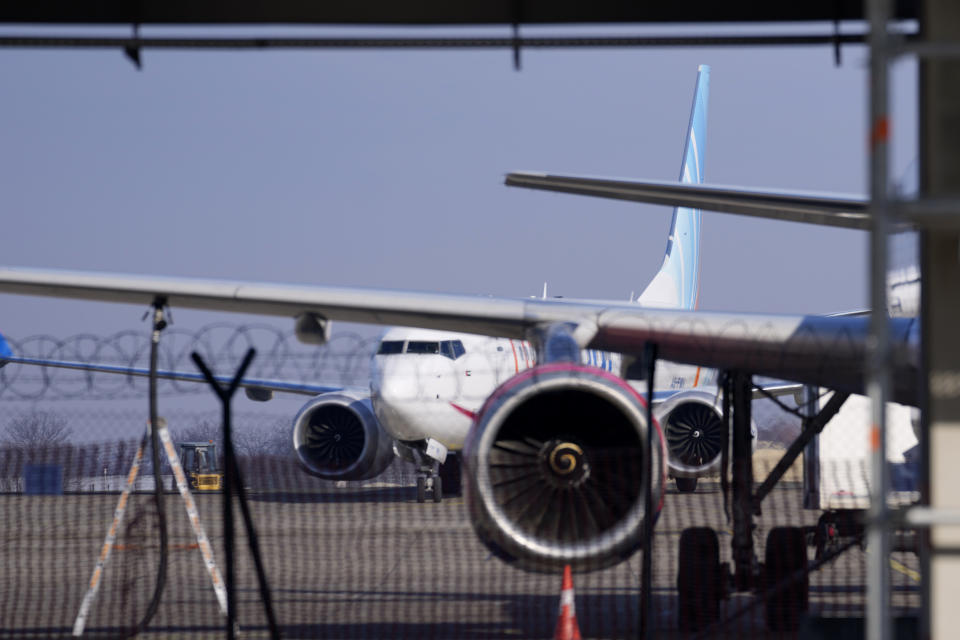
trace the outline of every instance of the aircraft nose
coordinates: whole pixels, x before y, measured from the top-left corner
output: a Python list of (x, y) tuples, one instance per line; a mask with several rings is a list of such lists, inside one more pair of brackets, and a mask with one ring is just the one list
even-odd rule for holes
[(394, 404), (412, 401), (418, 398), (417, 370), (411, 363), (405, 362), (403, 358), (384, 359), (373, 368), (371, 378), (372, 393), (385, 403)]
[(405, 403), (441, 399), (450, 400), (456, 392), (457, 379), (451, 369), (450, 364), (440, 357), (427, 357), (400, 357), (384, 358), (373, 367), (371, 379), (372, 391), (386, 402), (397, 403)]
[(423, 373), (417, 363), (405, 362), (403, 358), (391, 358), (386, 362), (381, 362), (373, 368), (371, 379), (371, 398), (374, 410), (384, 427), (395, 437), (406, 440), (415, 440), (424, 438), (425, 413), (428, 385), (424, 384)]

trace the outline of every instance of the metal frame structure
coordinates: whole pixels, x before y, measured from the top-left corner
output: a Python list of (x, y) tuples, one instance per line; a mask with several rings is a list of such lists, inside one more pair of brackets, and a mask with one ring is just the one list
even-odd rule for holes
[[(956, 477), (956, 473), (939, 467), (931, 452), (931, 440), (956, 430), (958, 388), (938, 389), (938, 378), (960, 367), (954, 343), (942, 328), (955, 324), (957, 309), (951, 300), (956, 282), (956, 256), (943, 255), (943, 249), (957, 241), (960, 224), (960, 200), (956, 195), (956, 186), (944, 188), (944, 164), (956, 164), (960, 135), (948, 131), (936, 151), (930, 152), (931, 139), (951, 118), (940, 113), (934, 122), (924, 121), (929, 114), (921, 112), (921, 197), (912, 201), (892, 201), (888, 168), (889, 138), (889, 67), (898, 57), (916, 55), (921, 62), (920, 89), (921, 102), (955, 98), (944, 85), (943, 78), (960, 71), (960, 43), (939, 38), (960, 38), (960, 29), (947, 18), (960, 14), (948, 1), (926, 0), (922, 3), (921, 41), (908, 43), (890, 33), (891, 0), (871, 0), (867, 6), (870, 23), (870, 121), (868, 134), (870, 147), (871, 241), (871, 284), (873, 353), (869, 362), (872, 417), (872, 504), (867, 524), (868, 546), (881, 551), (870, 554), (868, 561), (867, 637), (871, 640), (887, 640), (893, 637), (889, 603), (889, 569), (886, 565), (893, 527), (920, 528), (960, 524), (960, 509), (929, 506), (935, 504), (957, 505), (941, 487)], [(886, 427), (885, 402), (889, 395), (889, 376), (893, 366), (889, 351), (889, 337), (885, 321), (888, 233), (897, 218), (918, 223), (921, 228), (921, 267), (923, 287), (921, 305), (924, 379), (923, 418), (924, 431), (921, 505), (893, 512), (888, 506), (889, 476), (886, 460)], [(933, 565), (938, 556), (955, 556), (956, 548), (939, 546), (956, 542), (957, 536), (924, 535), (920, 546), (923, 575), (922, 637), (955, 632), (957, 614), (940, 605), (950, 599), (946, 592), (956, 587), (957, 565), (943, 562), (941, 576)], [(932, 62), (951, 64), (952, 68), (939, 67), (941, 85), (932, 84)], [(939, 497), (932, 491), (935, 480), (941, 488)], [(937, 27), (938, 40), (925, 31)], [(934, 354), (933, 341), (944, 341)], [(956, 437), (943, 439), (956, 444)]]
[(888, 560), (890, 550), (889, 509), (887, 501), (890, 485), (886, 456), (887, 434), (886, 403), (890, 397), (891, 355), (887, 300), (888, 244), (890, 217), (887, 197), (889, 177), (888, 158), (889, 136), (888, 96), (889, 0), (871, 0), (868, 4), (870, 31), (869, 113), (870, 189), (872, 227), (870, 231), (870, 299), (872, 307), (870, 329), (872, 348), (868, 356), (867, 390), (871, 403), (870, 451), (871, 455), (871, 502), (866, 531), (867, 544), (872, 551), (867, 560), (867, 590), (866, 631), (870, 640), (888, 640), (892, 635), (889, 605), (890, 579)]
[[(663, 2), (627, 3), (617, 0), (597, 0), (588, 4), (571, 0), (510, 0), (503, 2), (468, 0), (452, 3), (441, 0), (423, 0), (416, 2), (395, 2), (387, 0), (370, 0), (364, 3), (336, 2), (311, 3), (298, 0), (277, 0), (267, 3), (250, 0), (239, 0), (229, 3), (202, 0), (193, 2), (148, 0), (132, 3), (119, 0), (79, 3), (68, 0), (39, 0), (31, 3), (9, 3), (0, 9), (0, 22), (64, 24), (240, 24), (430, 25), (674, 23), (753, 23), (861, 20), (867, 15), (862, 0), (812, 0), (800, 3), (773, 3), (762, 0), (741, 0), (720, 5), (710, 0), (690, 0), (682, 4)], [(895, 0), (897, 19), (917, 18), (917, 0)]]

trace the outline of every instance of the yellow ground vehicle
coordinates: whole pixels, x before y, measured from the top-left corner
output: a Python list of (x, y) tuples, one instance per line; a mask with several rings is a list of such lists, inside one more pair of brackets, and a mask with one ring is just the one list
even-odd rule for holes
[(191, 487), (197, 491), (220, 491), (223, 486), (223, 474), (219, 468), (216, 445), (211, 442), (180, 442), (179, 447), (179, 455), (184, 471), (190, 482)]

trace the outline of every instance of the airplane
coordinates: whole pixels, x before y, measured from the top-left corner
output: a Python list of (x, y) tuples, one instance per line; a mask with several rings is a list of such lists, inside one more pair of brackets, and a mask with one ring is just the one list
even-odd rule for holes
[[(389, 352), (374, 356), (381, 380), (368, 398), (337, 391), (310, 401), (296, 418), (294, 444), (298, 453), (332, 448), (338, 457), (333, 474), (362, 476), (391, 461), (393, 444), (372, 428), (374, 415), (389, 423), (397, 403), (383, 403), (378, 411), (372, 398), (389, 399), (393, 393), (391, 367), (440, 372), (458, 349), (453, 336), (461, 333), (487, 335), (508, 365), (518, 345), (535, 356), (504, 379), (491, 374), (492, 391), (477, 405), (455, 402), (430, 388), (436, 407), (471, 424), (462, 440), (465, 494), (474, 528), (485, 545), (497, 556), (534, 571), (571, 563), (576, 570), (596, 569), (617, 563), (642, 545), (641, 527), (647, 518), (642, 500), (647, 490), (639, 461), (650, 455), (651, 492), (661, 501), (669, 462), (663, 435), (658, 431), (649, 439), (646, 401), (632, 385), (594, 361), (597, 353), (618, 353), (627, 358), (642, 357), (648, 344), (655, 343), (660, 358), (702, 373), (713, 370), (738, 371), (842, 391), (863, 392), (868, 320), (859, 316), (766, 315), (696, 311), (695, 275), (698, 270), (698, 245), (700, 210), (681, 204), (676, 208), (664, 264), (638, 302), (529, 298), (518, 299), (356, 288), (282, 285), (0, 267), (0, 292), (295, 317), (297, 337), (308, 343), (324, 342), (332, 320), (416, 327), (383, 336)], [(893, 400), (917, 405), (918, 324), (912, 317), (890, 319), (894, 355)], [(681, 175), (702, 178), (702, 150), (708, 68), (700, 67), (696, 96), (703, 96), (704, 109), (695, 98)], [(343, 451), (358, 442), (324, 426), (323, 417), (336, 405), (354, 410), (365, 432), (357, 464), (344, 462)], [(446, 446), (428, 434), (409, 430), (403, 437), (424, 436), (423, 454), (440, 459)], [(430, 423), (422, 409), (417, 420), (402, 420), (402, 406), (393, 424), (403, 428)], [(716, 386), (699, 403), (717, 410)], [(680, 391), (694, 393), (701, 384), (695, 374), (691, 390), (683, 379)], [(441, 388), (451, 380), (433, 373)], [(425, 384), (416, 384), (418, 394), (424, 397)], [(455, 333), (422, 334), (423, 329)], [(319, 393), (301, 385), (301, 392)]]
[[(294, 447), (307, 472), (329, 480), (364, 479), (381, 474), (395, 454), (417, 465), (417, 498), (422, 502), (429, 487), (436, 502), (441, 499), (444, 485), (451, 494), (459, 491), (460, 469), (458, 455), (474, 417), (486, 398), (505, 380), (536, 365), (536, 351), (528, 341), (398, 327), (389, 330), (382, 338), (373, 359), (370, 389), (350, 389), (252, 378), (244, 381), (252, 399), (268, 399), (270, 390), (318, 395), (295, 417)], [(666, 363), (658, 369), (653, 401), (659, 423), (666, 429), (669, 474), (682, 492), (695, 491), (698, 478), (718, 472), (722, 434), (721, 414), (715, 370)], [(680, 208), (673, 215), (666, 253), (660, 270), (635, 302), (648, 307), (695, 309), (699, 291), (700, 211)], [(703, 176), (710, 68), (699, 69), (679, 180), (685, 183), (701, 183)], [(583, 350), (581, 363), (619, 374), (625, 373), (622, 355), (596, 350)], [(46, 360), (45, 365), (129, 375), (147, 375), (146, 369)], [(161, 377), (202, 382), (199, 374), (162, 371)], [(645, 382), (635, 381), (637, 392), (645, 393)], [(364, 433), (363, 439), (350, 435), (353, 428)], [(792, 393), (796, 385), (774, 389)], [(21, 358), (20, 364), (42, 364)], [(756, 425), (751, 432), (756, 442)]]

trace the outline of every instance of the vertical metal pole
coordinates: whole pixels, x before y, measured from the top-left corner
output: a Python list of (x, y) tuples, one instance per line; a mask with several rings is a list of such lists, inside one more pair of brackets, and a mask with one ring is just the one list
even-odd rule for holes
[(723, 498), (723, 510), (728, 526), (732, 520), (729, 506), (730, 492), (730, 456), (732, 423), (731, 416), (731, 405), (733, 385), (730, 372), (724, 370), (719, 377), (718, 383), (721, 387), (722, 397), (722, 419), (724, 427), (721, 456), (721, 490)]
[(870, 235), (870, 298), (872, 307), (869, 344), (867, 388), (871, 403), (871, 422), (870, 435), (872, 499), (867, 527), (867, 639), (872, 640), (887, 640), (892, 637), (889, 609), (890, 581), (888, 563), (890, 545), (888, 528), (889, 510), (887, 502), (889, 482), (886, 460), (886, 401), (889, 396), (891, 359), (886, 282), (888, 269), (888, 150), (889, 144), (888, 89), (888, 68), (889, 42), (887, 32), (890, 11), (889, 0), (869, 0), (870, 30), (869, 142), (870, 156), (870, 188), (872, 224)]
[[(803, 509), (820, 510), (820, 490), (819, 433), (805, 447), (803, 455)], [(806, 385), (803, 388), (803, 398), (804, 412), (807, 417), (803, 422), (804, 429), (809, 421), (818, 414), (820, 407), (818, 392), (818, 387)]]
[(732, 373), (733, 407), (732, 473), (733, 481), (733, 511), (734, 517), (733, 528), (732, 551), (735, 570), (734, 580), (737, 587), (742, 590), (748, 590), (754, 587), (756, 562), (753, 541), (753, 509), (752, 488), (753, 480), (752, 457), (752, 441), (750, 428), (752, 395), (753, 388), (751, 375), (738, 371)]
[(234, 640), (236, 636), (236, 621), (237, 617), (236, 602), (235, 538), (235, 527), (233, 518), (232, 503), (234, 489), (235, 485), (233, 451), (229, 444), (232, 437), (231, 412), (228, 398), (218, 386), (216, 391), (222, 401), (222, 424), (224, 447), (224, 472), (222, 504), (222, 513), (224, 532), (226, 582), (227, 600), (226, 635), (228, 640)]
[(647, 446), (644, 453), (643, 470), (645, 493), (642, 570), (641, 577), (641, 602), (640, 637), (644, 639), (653, 637), (652, 626), (650, 618), (652, 613), (652, 565), (653, 543), (653, 517), (654, 505), (652, 484), (653, 480), (652, 460), (653, 461), (653, 445), (657, 440), (657, 433), (654, 427), (653, 404), (655, 387), (654, 383), (657, 354), (657, 344), (647, 342), (644, 349), (644, 356), (647, 380)]
[[(960, 369), (960, 298), (956, 294), (960, 280), (960, 233), (955, 227), (932, 225), (921, 233), (921, 297), (922, 433), (923, 477), (922, 500), (935, 510), (960, 508), (960, 469), (955, 454), (960, 448), (960, 389), (956, 385), (957, 373)], [(920, 197), (949, 200), (952, 215), (944, 218), (955, 222), (960, 211), (957, 200), (960, 183), (960, 57), (921, 58), (919, 75), (920, 91)], [(960, 528), (940, 525), (930, 528), (929, 551), (921, 556), (922, 596), (925, 602), (929, 635), (917, 637), (950, 638), (956, 636), (960, 623), (960, 607), (955, 606), (960, 588), (960, 558), (955, 551), (960, 545)], [(920, 5), (920, 29), (924, 42), (936, 47), (960, 43), (960, 5), (954, 0), (924, 0)]]
[[(232, 507), (232, 503), (234, 484), (234, 462), (232, 458), (232, 448), (225, 445), (224, 450), (224, 458), (225, 464), (222, 503), (222, 513), (224, 532), (226, 584), (227, 596), (226, 637), (230, 640), (235, 639), (236, 617), (235, 547), (235, 534)], [(222, 408), (223, 432), (224, 443), (229, 442), (232, 437), (229, 406), (225, 401)]]

